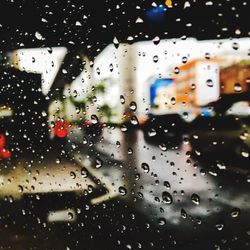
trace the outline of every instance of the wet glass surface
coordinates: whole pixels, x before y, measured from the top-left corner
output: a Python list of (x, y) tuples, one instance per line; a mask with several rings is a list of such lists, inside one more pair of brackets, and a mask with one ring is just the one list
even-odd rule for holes
[(4, 14), (0, 16), (0, 229), (0, 249), (30, 250), (35, 249), (61, 250), (86, 249), (96, 250), (125, 249), (175, 249), (180, 250), (217, 249), (250, 249), (250, 244), (250, 174), (249, 165), (250, 141), (249, 136), (250, 116), (250, 42), (246, 11), (250, 8), (248, 1), (180, 1), (145, 1), (141, 0), (127, 1), (13, 1), (2, 2), (0, 8)]

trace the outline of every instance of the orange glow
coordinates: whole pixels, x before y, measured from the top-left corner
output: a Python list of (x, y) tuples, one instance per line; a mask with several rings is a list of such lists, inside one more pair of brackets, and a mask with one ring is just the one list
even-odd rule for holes
[(165, 3), (166, 6), (168, 7), (172, 7), (172, 0), (166, 0)]

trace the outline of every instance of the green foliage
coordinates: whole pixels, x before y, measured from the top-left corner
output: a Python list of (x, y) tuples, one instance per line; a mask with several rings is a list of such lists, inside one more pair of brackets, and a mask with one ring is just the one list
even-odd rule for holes
[(106, 116), (107, 120), (107, 122), (110, 122), (111, 121), (111, 117), (116, 114), (112, 111), (112, 108), (108, 105), (106, 104), (100, 107), (100, 111)]
[(95, 91), (101, 93), (105, 93), (106, 91), (105, 86), (103, 82), (101, 82), (97, 84), (95, 88)]
[[(96, 86), (92, 88), (92, 89), (86, 97), (84, 101), (76, 101), (76, 99), (72, 96), (69, 97), (71, 102), (73, 103), (75, 107), (78, 107), (84, 110), (85, 111), (87, 106), (90, 104), (92, 104), (95, 99), (99, 97), (97, 96), (104, 95), (106, 91), (105, 84), (104, 82), (99, 82), (101, 83), (96, 84)], [(116, 114), (112, 111), (112, 108), (107, 104), (105, 104), (100, 107), (99, 106), (99, 111), (103, 114), (105, 121), (106, 119), (108, 123), (109, 122), (111, 121), (111, 117)]]

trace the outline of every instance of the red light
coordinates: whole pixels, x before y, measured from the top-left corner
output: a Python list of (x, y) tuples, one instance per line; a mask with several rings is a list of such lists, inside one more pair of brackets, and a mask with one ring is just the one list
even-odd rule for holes
[(1, 149), (5, 146), (6, 140), (5, 136), (2, 134), (0, 134), (0, 149)]
[(70, 126), (66, 121), (56, 121), (55, 123), (54, 132), (57, 137), (62, 138), (66, 137), (68, 134), (68, 130)]
[(3, 149), (0, 151), (0, 157), (4, 159), (7, 159), (11, 157), (11, 152), (9, 150)]
[(6, 138), (4, 134), (0, 134), (0, 158), (5, 159), (7, 159), (11, 157), (11, 152), (5, 148), (6, 144)]

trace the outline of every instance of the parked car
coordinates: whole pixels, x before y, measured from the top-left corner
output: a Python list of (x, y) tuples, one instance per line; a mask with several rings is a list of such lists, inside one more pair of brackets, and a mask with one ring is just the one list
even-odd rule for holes
[(89, 136), (93, 137), (97, 137), (101, 135), (103, 130), (103, 125), (102, 123), (98, 121), (94, 122), (91, 120), (85, 120), (83, 126), (85, 133)]
[(187, 123), (182, 119), (180, 115), (176, 114), (170, 114), (166, 115), (149, 115), (148, 119), (144, 124), (142, 127), (143, 129), (145, 140), (151, 143), (164, 143), (167, 145), (178, 145), (180, 144), (182, 140), (182, 136), (185, 132), (187, 128)]
[(190, 142), (192, 146), (193, 150), (195, 156), (206, 158), (210, 158), (213, 156), (217, 158), (224, 159), (239, 157), (243, 159), (248, 158), (250, 147), (250, 137), (249, 135), (250, 125), (246, 117), (241, 117), (233, 115), (228, 115), (218, 116), (211, 117), (199, 116), (191, 123), (190, 128)]

